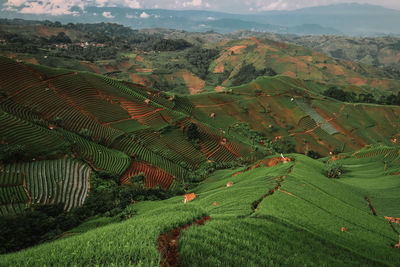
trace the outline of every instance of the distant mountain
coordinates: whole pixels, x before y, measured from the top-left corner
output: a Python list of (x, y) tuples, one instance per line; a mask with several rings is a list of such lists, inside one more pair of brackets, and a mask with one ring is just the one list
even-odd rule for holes
[[(348, 35), (368, 35), (391, 34), (400, 34), (400, 11), (386, 8), (375, 5), (350, 3), (339, 4), (307, 8), (291, 11), (271, 11), (261, 13), (264, 18), (264, 22), (290, 27), (303, 24), (318, 24), (324, 27), (332, 27)], [(252, 21), (261, 22), (258, 16), (253, 16)]]
[(350, 3), (307, 8), (291, 11), (271, 11), (252, 14), (232, 14), (220, 12), (196, 10), (187, 10), (183, 11), (159, 9), (132, 9), (124, 7), (88, 7), (83, 11), (77, 7), (72, 8), (73, 14), (56, 16), (37, 14), (22, 14), (18, 8), (11, 10), (1, 9), (0, 18), (20, 18), (32, 20), (55, 20), (65, 23), (71, 22), (76, 23), (110, 22), (122, 24), (136, 29), (151, 28), (155, 27), (199, 32), (212, 31), (223, 33), (228, 33), (240, 30), (250, 30), (260, 32), (287, 33), (303, 35), (328, 34), (342, 34), (360, 36), (400, 35), (400, 11), (385, 8), (380, 6)]
[[(133, 9), (117, 7), (89, 7), (84, 11), (87, 13), (76, 16), (69, 15), (63, 16), (58, 16), (23, 14), (13, 11), (0, 11), (0, 16), (4, 18), (20, 18), (32, 20), (41, 20), (45, 19), (53, 21), (57, 20), (64, 23), (87, 23), (110, 22), (121, 24), (137, 29), (152, 28), (163, 28), (198, 32), (215, 31), (221, 33), (228, 33), (240, 30), (249, 30), (263, 32), (290, 33), (301, 34), (315, 34), (305, 27), (299, 25), (294, 28), (273, 25), (263, 22), (249, 21), (247, 15), (237, 15), (219, 12), (199, 11), (180, 11), (157, 9)], [(323, 33), (331, 33), (331, 29), (322, 30)], [(317, 33), (321, 32), (322, 27), (318, 25), (320, 30)], [(262, 16), (258, 21), (263, 21)]]

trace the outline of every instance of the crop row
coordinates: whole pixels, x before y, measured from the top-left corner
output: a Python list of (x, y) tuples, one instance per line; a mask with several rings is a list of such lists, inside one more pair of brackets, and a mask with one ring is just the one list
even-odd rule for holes
[(168, 158), (164, 157), (157, 153), (142, 145), (133, 139), (128, 137), (122, 139), (118, 142), (113, 145), (113, 149), (114, 148), (124, 152), (132, 157), (136, 158), (138, 160), (144, 161), (161, 168), (173, 176), (179, 177), (183, 177), (187, 172), (186, 170)]
[(306, 103), (301, 100), (297, 99), (296, 98), (296, 102), (299, 107), (313, 119), (316, 123), (317, 124), (321, 124), (321, 128), (329, 134), (331, 135), (339, 132), (328, 122), (311, 107)]
[(0, 133), (1, 139), (11, 145), (19, 145), (23, 146), (25, 151), (30, 152), (36, 153), (43, 152), (43, 153), (52, 151), (63, 150), (68, 144), (67, 140), (61, 135), (48, 129), (42, 127), (20, 119), (12, 115), (0, 111)]
[(151, 127), (155, 129), (158, 129), (167, 126), (168, 124), (165, 119), (161, 116), (159, 112), (155, 112), (139, 118), (137, 120), (144, 125), (150, 126)]
[[(34, 74), (29, 68), (22, 64), (16, 63), (15, 61), (2, 57), (0, 60), (0, 89), (7, 94), (11, 94), (16, 92), (21, 89), (26, 88), (35, 84), (41, 81), (39, 77)], [(9, 77), (18, 77), (17, 79)]]
[(108, 148), (104, 146), (98, 144), (76, 135), (70, 133), (66, 133), (70, 141), (73, 145), (75, 152), (80, 156), (95, 169), (99, 171), (104, 171), (115, 175), (119, 175), (123, 173), (128, 167), (130, 163), (131, 158), (124, 153), (120, 151)]
[(43, 84), (34, 86), (15, 95), (12, 99), (17, 104), (28, 107), (38, 113), (39, 113), (45, 118), (50, 121), (57, 120), (62, 127), (74, 132), (78, 133), (85, 129), (89, 130), (92, 138), (97, 141), (104, 140), (111, 143), (114, 138), (123, 132), (104, 126), (99, 123), (92, 117), (86, 115), (78, 107), (71, 104), (68, 100), (63, 98), (54, 90)]
[(136, 161), (132, 161), (132, 163), (125, 173), (121, 177), (120, 183), (129, 183), (129, 180), (131, 177), (140, 173), (145, 173), (145, 186), (153, 188), (158, 185), (164, 188), (169, 188), (173, 181), (174, 180), (172, 176), (163, 170), (155, 166), (150, 165), (144, 162)]
[(91, 170), (89, 166), (76, 160), (63, 158), (58, 160), (49, 160), (32, 162), (14, 163), (3, 165), (0, 175), (0, 179), (5, 179), (15, 173), (25, 175), (26, 183), (26, 189), (29, 193), (31, 199), (31, 203), (35, 204), (64, 203), (64, 209), (69, 210), (74, 207), (82, 205), (88, 192)]
[(179, 112), (182, 112), (188, 114), (188, 115), (192, 114), (194, 107), (194, 105), (189, 101), (187, 97), (177, 96), (175, 96), (174, 100), (175, 104), (173, 109)]
[(387, 147), (379, 147), (375, 148), (366, 150), (361, 150), (353, 154), (356, 158), (365, 158), (370, 157), (381, 156), (383, 157), (389, 154), (396, 153), (393, 151), (398, 151), (398, 149), (397, 148)]
[(222, 146), (209, 158), (219, 162), (227, 162), (235, 160), (238, 157), (232, 153), (227, 149), (223, 146)]
[(82, 110), (89, 113), (100, 121), (105, 123), (119, 120), (129, 118), (129, 116), (125, 110), (118, 104), (113, 104), (110, 102), (103, 99), (99, 93), (100, 92), (84, 79), (84, 75), (80, 74), (70, 76), (64, 76), (51, 82), (54, 87), (68, 102)]
[(68, 74), (72, 74), (72, 72), (71, 70), (56, 68), (51, 68), (46, 66), (40, 65), (30, 65), (29, 67), (32, 69), (42, 77), (42, 79), (46, 80), (52, 78), (62, 75)]

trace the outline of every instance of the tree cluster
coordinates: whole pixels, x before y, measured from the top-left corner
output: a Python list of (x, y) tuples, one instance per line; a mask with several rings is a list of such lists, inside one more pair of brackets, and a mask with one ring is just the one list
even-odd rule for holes
[(379, 99), (376, 99), (371, 93), (367, 93), (357, 94), (353, 92), (347, 92), (334, 86), (332, 86), (325, 91), (324, 90), (323, 95), (339, 100), (344, 102), (348, 102), (355, 103), (353, 102), (366, 103), (370, 103), (388, 105), (400, 105), (400, 93), (397, 93), (397, 95), (393, 94), (387, 96), (383, 96)]

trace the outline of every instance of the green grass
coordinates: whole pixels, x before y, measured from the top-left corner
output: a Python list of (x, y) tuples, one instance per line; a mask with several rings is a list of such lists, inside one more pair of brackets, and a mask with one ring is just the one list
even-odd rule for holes
[[(184, 225), (203, 215), (210, 215), (212, 219), (203, 226), (194, 226), (182, 231), (178, 244), (180, 266), (255, 266), (286, 265), (297, 266), (301, 265), (326, 266), (395, 266), (400, 259), (400, 255), (391, 247), (397, 240), (397, 235), (382, 216), (373, 216), (364, 198), (365, 189), (377, 185), (373, 174), (385, 177), (380, 164), (375, 158), (357, 159), (350, 157), (342, 159), (346, 171), (340, 179), (328, 179), (324, 173), (324, 163), (295, 153), (296, 161), (268, 168), (261, 167), (250, 170), (246, 167), (222, 170), (216, 172), (192, 190), (198, 197), (186, 204), (182, 203), (183, 197), (179, 196), (163, 201), (150, 201), (140, 202), (129, 207), (135, 209), (137, 213), (133, 218), (123, 222), (115, 222), (113, 218), (106, 219), (94, 218), (70, 232), (80, 233), (57, 241), (12, 254), (0, 256), (0, 260), (3, 265), (124, 265), (155, 266), (159, 264), (160, 256), (156, 246), (158, 236), (180, 225)], [(271, 195), (267, 194), (277, 185), (278, 179), (282, 179), (280, 190)], [(251, 209), (255, 202), (261, 200), (256, 210)], [(364, 179), (362, 183), (348, 182), (354, 179)], [(393, 182), (386, 184), (388, 188), (397, 186)], [(383, 191), (377, 190), (375, 196), (381, 196)], [(227, 182), (234, 182), (230, 188), (225, 186)], [(376, 208), (378, 213), (382, 211), (377, 203)], [(392, 201), (391, 208), (399, 206)], [(346, 227), (346, 232), (341, 232), (341, 227)]]

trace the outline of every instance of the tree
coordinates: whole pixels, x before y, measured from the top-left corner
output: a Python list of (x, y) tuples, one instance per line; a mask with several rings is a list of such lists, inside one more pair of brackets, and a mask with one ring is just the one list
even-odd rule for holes
[(328, 161), (326, 164), (325, 168), (327, 177), (330, 178), (339, 178), (339, 177), (343, 172), (343, 166), (339, 163), (336, 161)]
[(186, 134), (189, 140), (192, 141), (193, 141), (199, 138), (199, 134), (198, 127), (195, 123), (191, 123), (188, 128), (186, 132)]

